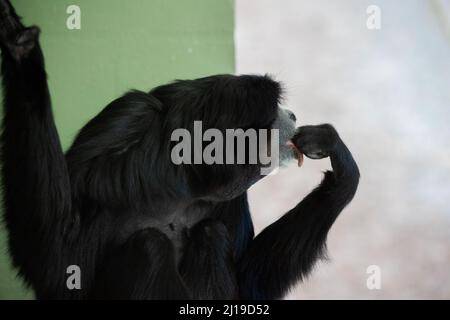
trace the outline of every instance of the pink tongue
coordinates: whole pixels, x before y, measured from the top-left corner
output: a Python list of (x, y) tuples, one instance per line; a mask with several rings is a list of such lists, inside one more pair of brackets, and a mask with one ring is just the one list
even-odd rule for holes
[(303, 163), (304, 159), (303, 153), (301, 153), (295, 145), (290, 139), (287, 143), (287, 146), (293, 150), (298, 161), (298, 167), (301, 167)]

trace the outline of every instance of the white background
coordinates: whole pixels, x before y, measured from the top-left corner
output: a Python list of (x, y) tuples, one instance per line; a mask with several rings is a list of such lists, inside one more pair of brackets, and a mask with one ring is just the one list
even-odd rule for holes
[[(297, 0), (236, 0), (236, 56), (238, 73), (270, 73), (285, 84), (287, 90), (286, 103), (297, 114), (298, 124), (332, 123), (338, 130), (359, 164), (362, 176), (360, 187), (354, 201), (342, 214), (330, 232), (328, 241), (330, 261), (319, 264), (309, 279), (293, 289), (287, 298), (293, 299), (338, 298), (372, 299), (377, 298), (450, 298), (450, 36), (450, 1), (404, 0), (400, 1), (326, 0), (305, 1)], [(321, 172), (329, 167), (329, 160), (314, 161), (307, 159), (300, 170), (294, 164), (274, 176), (270, 176), (253, 187), (250, 192), (251, 207), (257, 231), (263, 228), (292, 207), (321, 180)], [(381, 267), (382, 290), (368, 290), (366, 286), (366, 267), (374, 264)], [(366, 26), (366, 8), (373, 4), (381, 7), (381, 30), (368, 30)]]

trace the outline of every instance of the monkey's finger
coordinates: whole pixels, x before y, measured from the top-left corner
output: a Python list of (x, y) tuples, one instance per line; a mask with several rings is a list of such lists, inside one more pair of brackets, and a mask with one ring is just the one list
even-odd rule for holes
[(298, 167), (300, 167), (303, 165), (304, 159), (303, 153), (301, 152), (300, 151), (290, 139), (287, 143), (287, 146), (293, 150), (296, 160), (297, 158), (298, 163)]

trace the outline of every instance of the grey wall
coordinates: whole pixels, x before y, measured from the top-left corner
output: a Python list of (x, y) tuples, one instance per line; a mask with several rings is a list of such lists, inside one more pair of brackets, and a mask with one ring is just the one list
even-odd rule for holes
[[(360, 164), (362, 178), (359, 191), (354, 201), (343, 213), (330, 233), (329, 240), (330, 262), (321, 264), (306, 283), (294, 289), (287, 298), (450, 298), (450, 125), (450, 2), (418, 0), (347, 0), (343, 1), (327, 0), (306, 1), (296, 0), (236, 0), (236, 53), (238, 73), (271, 73), (284, 82), (287, 90), (287, 103), (297, 114), (298, 124), (313, 124), (328, 122), (334, 124)], [(321, 180), (321, 170), (329, 168), (328, 160), (318, 161), (307, 160), (300, 170), (294, 165), (276, 175), (267, 178), (252, 189), (250, 195), (255, 223), (259, 231), (293, 206)], [(382, 290), (368, 290), (366, 286), (366, 267), (376, 264), (381, 268)], [(381, 29), (376, 31), (366, 29), (366, 7), (373, 4), (381, 7)]]

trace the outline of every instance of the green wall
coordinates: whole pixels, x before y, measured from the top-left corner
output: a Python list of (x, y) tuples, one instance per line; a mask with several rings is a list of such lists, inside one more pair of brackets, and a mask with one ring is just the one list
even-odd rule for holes
[[(230, 73), (234, 72), (233, 13), (233, 0), (44, 0), (34, 1), (28, 0), (11, 0), (17, 11), (23, 17), (26, 24), (36, 24), (42, 28), (41, 43), (44, 51), (56, 122), (62, 142), (65, 148), (69, 146), (76, 133), (84, 123), (99, 112), (107, 103), (130, 89), (148, 90), (156, 85), (176, 79), (193, 78), (218, 73)], [(32, 298), (32, 294), (23, 288), (22, 284), (11, 268), (9, 258), (6, 253), (6, 231), (0, 229), (0, 299)], [(67, 6), (74, 4), (81, 8), (81, 30), (69, 30), (66, 26), (66, 21), (69, 16), (66, 12)]]

